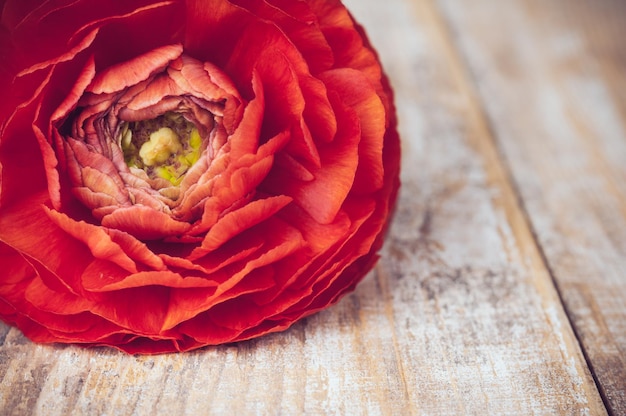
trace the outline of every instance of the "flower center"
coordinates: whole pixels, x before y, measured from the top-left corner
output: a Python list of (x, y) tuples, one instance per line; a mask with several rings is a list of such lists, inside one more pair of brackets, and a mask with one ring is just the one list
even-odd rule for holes
[(179, 113), (168, 112), (153, 119), (131, 122), (125, 122), (121, 124), (117, 140), (123, 152), (127, 166), (144, 170), (149, 177), (153, 179), (159, 177), (167, 180), (175, 186), (179, 185), (187, 172), (198, 160), (202, 152), (202, 139), (196, 126)]

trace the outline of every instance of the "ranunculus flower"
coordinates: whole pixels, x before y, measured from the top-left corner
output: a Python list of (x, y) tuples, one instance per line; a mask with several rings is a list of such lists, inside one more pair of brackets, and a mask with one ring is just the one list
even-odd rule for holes
[(289, 327), (292, 323), (339, 300), (371, 269), (375, 261), (398, 189), (399, 145), (390, 90), (376, 56), (361, 30), (339, 0), (48, 0), (4, 0), (2, 6), (0, 40), (0, 316), (35, 341), (114, 346), (127, 352), (153, 353), (190, 350), (201, 346), (244, 340)]

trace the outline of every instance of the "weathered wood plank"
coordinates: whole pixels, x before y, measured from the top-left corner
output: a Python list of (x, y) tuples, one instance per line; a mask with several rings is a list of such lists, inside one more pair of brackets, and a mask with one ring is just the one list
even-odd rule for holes
[(0, 413), (52, 415), (69, 414), (358, 414), (604, 414), (605, 410), (536, 245), (505, 174), (469, 79), (459, 66), (459, 58), (435, 8), (429, 2), (352, 0), (346, 2), (367, 28), (396, 89), (404, 150), (403, 183), (398, 209), (380, 264), (354, 292), (334, 307), (297, 324), (287, 332), (244, 343), (182, 354), (147, 357), (128, 356), (109, 350), (33, 345), (16, 330), (0, 326)]
[[(443, 355), (442, 362), (423, 361), (414, 369), (426, 373), (415, 378), (415, 384), (431, 386), (416, 399), (426, 413), (442, 411), (435, 404), (437, 397), (454, 397), (448, 411), (458, 414), (481, 412), (521, 414), (551, 410), (568, 414), (587, 399), (592, 413), (604, 411), (585, 369), (578, 347), (559, 306), (548, 275), (492, 145), (490, 133), (482, 117), (482, 110), (473, 98), (473, 91), (459, 65), (458, 58), (435, 11), (426, 2), (407, 2), (403, 13), (387, 16), (386, 36), (391, 37), (407, 16), (413, 16), (407, 31), (398, 35), (380, 53), (391, 63), (406, 62), (405, 74), (392, 78), (400, 80), (399, 91), (410, 91), (397, 98), (402, 121), (410, 123), (407, 140), (418, 140), (405, 147), (405, 171), (410, 177), (405, 183), (405, 220), (400, 219), (399, 242), (392, 237), (389, 247), (392, 252), (389, 269), (396, 270), (397, 276), (418, 276), (422, 298), (416, 302), (410, 296), (410, 279), (401, 279), (397, 284), (402, 288), (392, 303), (401, 319), (415, 324), (397, 328), (400, 340), (417, 339), (426, 340), (426, 352), (437, 351)], [(563, 381), (577, 372), (580, 378), (573, 381), (579, 394), (563, 393), (568, 389)], [(559, 334), (559, 348), (549, 348), (551, 334)], [(376, 10), (377, 21), (384, 21), (385, 10)], [(434, 377), (446, 383), (431, 385), (425, 381)], [(570, 369), (559, 368), (561, 359), (571, 364)], [(406, 59), (407, 50), (418, 52)], [(424, 305), (424, 297), (431, 302), (431, 308)], [(476, 348), (467, 358), (462, 351), (471, 351)]]
[(479, 89), (501, 150), (505, 156), (538, 239), (605, 398), (614, 414), (626, 414), (626, 76), (626, 48), (626, 4), (622, 1), (514, 1), (497, 3), (485, 0), (466, 2), (442, 0), (441, 4)]

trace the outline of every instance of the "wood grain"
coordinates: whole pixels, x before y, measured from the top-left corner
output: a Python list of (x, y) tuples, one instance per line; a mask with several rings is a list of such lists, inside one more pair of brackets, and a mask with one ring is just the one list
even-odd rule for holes
[[(606, 105), (588, 115), (586, 106), (572, 108), (584, 114), (560, 124), (531, 108), (519, 119), (512, 99), (531, 86), (550, 102), (569, 99), (571, 92), (550, 86), (555, 79), (552, 50), (546, 48), (531, 70), (506, 58), (517, 53), (494, 48), (494, 40), (483, 39), (494, 24), (486, 1), (349, 0), (344, 1), (368, 31), (395, 88), (403, 150), (402, 188), (397, 212), (378, 266), (354, 292), (332, 307), (297, 324), (288, 331), (252, 341), (176, 355), (132, 356), (109, 350), (32, 344), (16, 330), (0, 325), (0, 415), (60, 415), (69, 414), (144, 415), (299, 414), (322, 415), (446, 415), (607, 414), (585, 357), (587, 353), (605, 395), (610, 389), (596, 366), (610, 372), (578, 326), (587, 325), (607, 340), (607, 357), (619, 357), (626, 332), (608, 314), (622, 318), (626, 307), (619, 293), (610, 296), (609, 286), (622, 289), (624, 261), (617, 258), (626, 240), (622, 239), (623, 212), (619, 139), (613, 128), (590, 122), (608, 108), (619, 125), (623, 107)], [(494, 13), (516, 15), (522, 7), (529, 17), (511, 19), (525, 30), (508, 37), (528, 48), (555, 19), (538, 4), (502, 1)], [(586, 166), (612, 190), (607, 198), (600, 192), (571, 195), (552, 183), (555, 175), (573, 180), (579, 170), (565, 163), (592, 149), (596, 164)], [(594, 134), (582, 135), (580, 147), (569, 149), (562, 161), (546, 149), (559, 148), (559, 137), (542, 136), (547, 148), (539, 152), (540, 137), (526, 137), (543, 129), (575, 129), (577, 119), (590, 128), (607, 128), (614, 136), (593, 140)], [(578, 303), (567, 300), (563, 286), (571, 279), (586, 290)], [(576, 215), (598, 227), (591, 235), (574, 227)], [(522, 84), (517, 86), (496, 63), (502, 57)], [(612, 57), (611, 47), (605, 45), (592, 53)], [(608, 77), (617, 72), (608, 66), (598, 77)], [(571, 326), (570, 319), (575, 323), (584, 351)], [(622, 400), (618, 397), (609, 404), (618, 410)], [(613, 273), (600, 285), (596, 276)], [(541, 167), (550, 159), (556, 168)], [(592, 326), (599, 316), (603, 326)], [(566, 298), (567, 316), (560, 295)], [(577, 28), (584, 25), (564, 20)]]
[(460, 10), (458, 2), (443, 0), (440, 2), (479, 91), (500, 149), (510, 170), (537, 238), (609, 408), (615, 414), (626, 414), (626, 237), (626, 80), (626, 52), (622, 42), (626, 37), (626, 3), (606, 0), (595, 2), (577, 1), (516, 1), (496, 4), (490, 1), (472, 1)]

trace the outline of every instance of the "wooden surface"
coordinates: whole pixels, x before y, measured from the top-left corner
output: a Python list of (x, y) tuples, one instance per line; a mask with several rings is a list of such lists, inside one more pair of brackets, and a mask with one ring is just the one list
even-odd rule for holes
[(183, 354), (149, 357), (131, 356), (104, 349), (33, 345), (16, 330), (0, 325), (0, 415), (106, 414), (115, 415), (285, 414), (426, 415), (626, 414), (626, 46), (626, 2), (619, 0), (386, 0), (349, 0), (344, 1), (366, 28), (395, 87), (403, 146), (403, 182), (398, 209), (380, 264), (353, 293), (335, 306), (296, 325), (288, 331), (249, 342)]

